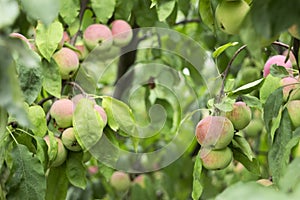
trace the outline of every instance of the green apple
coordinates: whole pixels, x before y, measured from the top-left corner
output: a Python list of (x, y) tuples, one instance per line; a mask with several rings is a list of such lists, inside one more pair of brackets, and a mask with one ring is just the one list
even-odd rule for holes
[(72, 101), (68, 99), (59, 99), (53, 103), (50, 109), (50, 114), (60, 128), (66, 128), (72, 126), (72, 122), (74, 109), (74, 106)]
[(119, 47), (123, 47), (127, 45), (131, 40), (133, 36), (132, 28), (131, 27), (126, 21), (122, 20), (114, 20), (111, 25), (111, 28), (113, 37), (113, 41), (114, 45), (115, 45)]
[[(57, 151), (55, 159), (50, 163), (50, 167), (57, 167), (63, 164), (65, 161), (67, 157), (67, 151), (62, 142), (60, 138), (55, 137), (55, 141), (57, 142)], [(44, 139), (49, 149), (50, 148), (51, 148), (49, 136), (48, 135), (44, 137)], [(48, 149), (48, 153), (49, 152), (52, 150)]]
[(287, 108), (292, 124), (294, 127), (295, 128), (296, 128), (300, 126), (300, 111), (299, 113), (300, 107), (300, 100), (293, 100), (291, 101), (290, 101), (286, 104)]
[(228, 147), (227, 147), (223, 149), (214, 150), (205, 148), (201, 148), (200, 151), (200, 159), (201, 157), (203, 167), (204, 167), (209, 170), (218, 170), (226, 168), (231, 162), (233, 157), (233, 154), (230, 148)]
[(120, 171), (115, 171), (112, 175), (110, 179), (110, 183), (113, 188), (117, 191), (125, 191), (129, 189), (131, 183), (129, 175), (127, 173)]
[(99, 49), (103, 50), (107, 50), (108, 49), (112, 46), (113, 40), (112, 33), (110, 29), (106, 25), (100, 24), (93, 24), (89, 26), (88, 26), (84, 32), (83, 35), (83, 39), (85, 44), (89, 50), (93, 50), (96, 46)]
[(233, 106), (233, 110), (231, 111), (226, 113), (226, 117), (231, 121), (233, 125), (236, 130), (241, 130), (245, 128), (250, 122), (252, 117), (251, 109), (243, 102), (235, 102)]
[(75, 136), (75, 131), (73, 127), (71, 127), (66, 129), (65, 129), (62, 134), (61, 139), (63, 143), (66, 148), (72, 151), (81, 151), (82, 149), (78, 142), (77, 141), (76, 137)]

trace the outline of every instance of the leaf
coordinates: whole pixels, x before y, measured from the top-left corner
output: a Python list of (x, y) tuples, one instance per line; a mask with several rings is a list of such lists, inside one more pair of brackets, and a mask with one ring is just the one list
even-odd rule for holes
[(50, 168), (47, 180), (46, 200), (65, 200), (66, 198), (69, 182), (67, 177), (66, 174), (66, 165), (65, 163), (57, 167), (54, 167)]
[(178, 4), (179, 10), (183, 13), (185, 17), (187, 17), (190, 9), (190, 3), (187, 3), (186, 0), (178, 0)]
[(214, 15), (212, 7), (211, 2), (210, 0), (199, 0), (199, 13), (204, 24), (206, 25), (213, 31), (215, 30), (214, 25)]
[(133, 6), (134, 6), (134, 1), (122, 0), (117, 0), (115, 10), (114, 17), (117, 19), (122, 19), (127, 21), (129, 18), (131, 14)]
[(238, 199), (242, 197), (244, 199), (243, 200), (264, 199), (280, 200), (285, 199), (290, 199), (289, 195), (277, 190), (272, 187), (266, 187), (259, 184), (255, 182), (248, 182), (244, 183), (242, 182), (238, 182), (226, 188), (222, 193), (217, 195), (215, 199), (218, 200), (229, 200)]
[(274, 117), (276, 118), (278, 116), (283, 100), (283, 95), (282, 88), (279, 88), (273, 92), (268, 98), (264, 106), (264, 119), (266, 127), (267, 132), (269, 132), (271, 128), (272, 124), (271, 123)]
[(268, 159), (270, 172), (272, 176), (273, 181), (277, 184), (278, 184), (279, 180), (287, 166), (289, 161), (289, 157), (291, 150), (292, 146), (288, 148), (288, 144), (292, 138), (292, 127), (291, 123), (287, 109), (286, 108), (283, 112), (279, 128), (276, 132), (274, 139), (274, 141), (268, 153)]
[(94, 108), (93, 102), (87, 99), (84, 98), (80, 100), (75, 109), (73, 117), (73, 126), (75, 130), (75, 135), (77, 140), (81, 147), (82, 147), (86, 150), (88, 150), (89, 149), (99, 141), (103, 133), (104, 123), (101, 117), (95, 112), (97, 112)]
[(156, 9), (158, 16), (159, 21), (163, 21), (166, 20), (167, 17), (171, 15), (172, 12), (175, 7), (176, 1), (174, 0), (160, 0), (156, 5)]
[(36, 154), (38, 159), (39, 159), (45, 170), (47, 169), (48, 158), (47, 149), (48, 148), (46, 143), (44, 139), (40, 137), (36, 136), (34, 138), (36, 142)]
[(86, 172), (86, 168), (82, 161), (83, 153), (81, 152), (69, 152), (68, 155), (68, 157), (66, 161), (66, 173), (67, 177), (71, 184), (82, 189), (85, 189), (87, 185)]
[(193, 176), (193, 185), (192, 196), (193, 200), (198, 200), (202, 194), (203, 188), (201, 181), (202, 163), (199, 155), (197, 155), (196, 158), (195, 165), (194, 163)]
[[(6, 128), (8, 120), (8, 115), (5, 109), (1, 107), (0, 108), (0, 141), (3, 141), (6, 135)], [(0, 164), (1, 166), (1, 162)]]
[(247, 106), (256, 108), (261, 109), (262, 109), (262, 104), (258, 98), (254, 96), (248, 95), (242, 95), (241, 97), (243, 101), (244, 102), (245, 102)]
[(23, 9), (29, 17), (30, 17), (35, 20), (41, 20), (41, 22), (47, 26), (51, 24), (52, 23), (54, 19), (58, 17), (60, 2), (60, 0), (42, 0), (44, 1), (36, 0), (21, 0), (21, 4)]
[(63, 27), (61, 23), (56, 21), (52, 23), (48, 26), (43, 25), (45, 24), (39, 23), (38, 24), (36, 28), (36, 44), (39, 50), (43, 57), (47, 59), (50, 63), (50, 60), (54, 52), (57, 48), (59, 43), (61, 40), (63, 36)]
[(231, 92), (236, 95), (243, 94), (248, 94), (254, 90), (259, 88), (260, 86), (264, 81), (263, 77), (262, 79), (259, 79), (255, 81), (249, 83), (240, 87), (233, 91)]
[(131, 135), (135, 133), (136, 129), (135, 122), (132, 111), (131, 110), (126, 104), (118, 100), (111, 97), (105, 96), (104, 98), (103, 96), (102, 106), (106, 112), (106, 113), (108, 117), (108, 125), (115, 131), (119, 129), (120, 129), (126, 133)]
[(104, 0), (100, 1), (96, 0), (91, 0), (91, 5), (94, 12), (98, 20), (102, 23), (106, 24), (108, 21), (112, 16), (115, 8), (116, 2), (116, 0)]
[(231, 151), (232, 149), (234, 159), (238, 161), (250, 172), (256, 175), (260, 175), (260, 168), (258, 160), (255, 158), (252, 159), (252, 161), (244, 154), (243, 154), (239, 148), (231, 148)]
[(0, 22), (0, 29), (1, 29), (6, 26), (12, 25), (17, 17), (18, 17), (19, 13), (19, 7), (17, 1), (13, 0), (0, 0), (0, 11), (1, 15)]
[(42, 84), (44, 89), (50, 94), (58, 98), (62, 97), (61, 96), (61, 92), (62, 86), (61, 77), (58, 65), (56, 63), (52, 58), (50, 61), (50, 62), (43, 60), (42, 64), (43, 76), (44, 74), (43, 82)]
[(60, 8), (59, 13), (62, 18), (63, 19), (65, 23), (69, 25), (73, 23), (78, 15), (79, 15), (80, 5), (80, 1), (78, 0), (60, 0)]
[[(136, 18), (136, 22), (139, 27), (153, 27), (158, 20), (157, 12), (155, 7), (150, 7), (150, 2), (148, 1), (145, 2), (141, 1), (137, 1), (135, 4), (135, 5), (132, 10), (133, 14)], [(144, 14), (147, 13), (147, 15)]]
[(281, 66), (279, 66), (275, 64), (276, 65), (272, 65), (270, 68), (270, 73), (273, 77), (277, 77), (281, 78), (289, 76), (289, 73), (285, 67)]
[(297, 172), (299, 172), (300, 164), (300, 157), (297, 157), (288, 165), (286, 170), (282, 178), (280, 179), (279, 184), (280, 190), (287, 193), (295, 190), (298, 184), (299, 186), (300, 174)]
[(81, 29), (84, 30), (90, 25), (94, 23), (93, 15), (94, 15), (92, 11), (90, 9), (86, 9), (83, 16), (82, 20)]
[(259, 97), (262, 103), (265, 103), (271, 93), (275, 91), (276, 89), (280, 87), (280, 78), (271, 76), (272, 75), (268, 75), (265, 79), (265, 80), (261, 88), (260, 87), (260, 92)]
[(9, 190), (8, 189), (7, 199), (18, 199), (21, 197), (25, 200), (37, 200), (44, 199), (46, 190), (46, 179), (44, 173), (43, 167), (37, 158), (37, 157), (32, 156), (27, 147), (23, 145), (18, 144), (12, 149), (11, 155), (13, 163), (12, 170), (13, 173), (8, 182)]
[(33, 126), (33, 128), (31, 128), (32, 132), (37, 136), (43, 137), (46, 133), (48, 129), (47, 126), (46, 116), (44, 111), (42, 107), (40, 106), (33, 106), (29, 107), (29, 114), (28, 112), (29, 118)]
[(228, 48), (231, 47), (235, 46), (239, 43), (237, 42), (230, 42), (228, 43), (227, 43), (217, 48), (213, 53), (213, 57), (216, 58)]
[(235, 102), (235, 99), (227, 98), (223, 98), (221, 103), (215, 104), (214, 105), (215, 107), (224, 112), (227, 112), (232, 111), (234, 102)]
[(234, 148), (238, 148), (242, 151), (239, 151), (244, 154), (250, 161), (254, 161), (253, 160), (255, 157), (254, 153), (253, 153), (250, 145), (247, 140), (243, 137), (238, 135), (235, 135), (232, 142), (233, 142), (233, 146)]
[(98, 163), (98, 168), (101, 174), (102, 176), (103, 174), (103, 176), (107, 182), (109, 182), (112, 175), (114, 171), (114, 169), (109, 167), (101, 162)]

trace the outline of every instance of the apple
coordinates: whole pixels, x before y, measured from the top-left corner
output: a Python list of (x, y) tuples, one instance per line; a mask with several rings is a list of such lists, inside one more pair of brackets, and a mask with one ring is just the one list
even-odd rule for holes
[(215, 13), (215, 15), (218, 27), (224, 32), (228, 34), (236, 34), (240, 31), (240, 27), (246, 15), (250, 9), (249, 5), (243, 0), (235, 1), (225, 1), (223, 0), (217, 7)]
[(300, 100), (291, 100), (293, 101), (289, 101), (286, 105), (288, 111), (292, 124), (294, 127), (295, 128), (299, 127), (300, 125), (300, 111), (299, 113), (300, 107)]
[(128, 174), (124, 172), (120, 171), (115, 171), (112, 175), (110, 179), (110, 183), (113, 188), (117, 191), (125, 191), (129, 189), (130, 185), (130, 178)]
[(265, 78), (270, 72), (270, 67), (271, 69), (272, 65), (276, 65), (285, 67), (288, 70), (292, 68), (292, 64), (290, 60), (286, 60), (288, 61), (286, 62), (285, 63), (286, 57), (282, 55), (274, 55), (276, 56), (271, 56), (266, 62), (264, 66), (264, 70), (263, 75)]
[[(60, 138), (55, 137), (55, 141), (57, 142), (57, 153), (55, 159), (50, 163), (50, 167), (57, 167), (63, 164), (65, 161), (67, 157), (67, 151), (64, 146)], [(45, 141), (48, 147), (48, 152), (50, 152), (49, 148), (51, 148), (50, 144), (50, 140), (48, 135), (47, 134), (44, 138)]]
[(233, 157), (233, 154), (230, 148), (228, 147), (227, 147), (223, 149), (214, 150), (207, 148), (201, 148), (200, 151), (200, 159), (201, 157), (203, 167), (204, 167), (209, 170), (218, 170), (226, 168), (231, 162)]
[(93, 24), (89, 26), (88, 26), (84, 32), (83, 35), (83, 39), (85, 44), (89, 50), (93, 50), (97, 45), (99, 45), (101, 50), (106, 50), (110, 48), (113, 42), (113, 39), (111, 30), (106, 25), (100, 24)]
[(206, 147), (211, 147), (217, 149), (222, 149), (226, 147), (232, 140), (234, 135), (234, 129), (233, 125), (229, 119), (223, 116), (208, 116), (199, 121), (197, 125), (196, 130), (196, 136), (197, 140), (201, 146)]
[(243, 102), (235, 102), (233, 106), (233, 110), (231, 111), (226, 113), (226, 117), (231, 121), (233, 125), (236, 130), (241, 130), (245, 128), (250, 122), (252, 117), (251, 109)]
[(74, 130), (75, 131), (73, 127), (71, 127), (66, 129), (65, 129), (62, 134), (61, 139), (63, 143), (66, 148), (72, 151), (81, 151), (82, 149), (78, 142), (77, 141), (76, 136), (75, 138), (75, 134)]
[(66, 128), (72, 126), (72, 121), (74, 109), (74, 106), (72, 101), (68, 99), (59, 99), (53, 103), (50, 109), (50, 114), (60, 128)]
[(77, 70), (79, 66), (79, 60), (77, 54), (72, 50), (68, 48), (64, 47), (62, 48), (53, 54), (53, 58), (57, 64), (59, 68), (61, 76), (61, 78), (65, 80), (70, 78), (74, 75)]
[(70, 38), (69, 34), (65, 31), (63, 32), (63, 36), (59, 44), (58, 45), (58, 49), (61, 49), (64, 45), (65, 42), (70, 42)]
[(298, 39), (300, 39), (300, 31), (298, 27), (299, 26), (295, 24), (291, 26), (288, 30), (289, 33), (294, 37)]
[(95, 106), (94, 104), (94, 108), (101, 117), (104, 123), (105, 126), (107, 123), (107, 116), (105, 110), (100, 106), (96, 104)]
[(290, 100), (298, 99), (300, 98), (299, 87), (299, 82), (296, 78), (292, 77), (285, 77), (280, 80), (280, 85), (283, 86), (283, 96), (284, 100), (288, 100), (287, 99), (290, 93)]
[(296, 58), (292, 51), (289, 52), (289, 50), (287, 49), (281, 54), (286, 57), (288, 55), (288, 51), (289, 53), (289, 60), (293, 63), (291, 64), (296, 65)]
[(73, 103), (75, 107), (76, 107), (76, 106), (79, 102), (80, 100), (84, 98), (87, 99), (88, 99), (94, 103), (92, 104), (96, 104), (95, 98), (94, 100), (92, 97), (83, 95), (84, 94), (78, 94), (74, 96), (71, 98), (71, 100)]
[(127, 45), (132, 40), (133, 34), (131, 26), (125, 21), (123, 20), (114, 20), (111, 25), (111, 28), (113, 37), (113, 41), (114, 45), (118, 46), (119, 47), (123, 47)]
[(84, 42), (79, 40), (77, 41), (76, 42), (75, 47), (81, 52), (76, 52), (77, 55), (80, 61), (84, 60), (87, 56), (88, 56), (89, 52), (85, 45), (84, 46)]
[(133, 183), (138, 185), (142, 188), (145, 188), (146, 186), (146, 177), (147, 179), (146, 175), (142, 174), (138, 175), (138, 176), (134, 178)]

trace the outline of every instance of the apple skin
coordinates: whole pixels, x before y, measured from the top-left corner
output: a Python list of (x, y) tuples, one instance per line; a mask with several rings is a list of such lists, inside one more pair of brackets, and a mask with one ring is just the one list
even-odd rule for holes
[(249, 5), (243, 0), (239, 0), (241, 1), (222, 1), (217, 7), (215, 13), (216, 18), (218, 27), (224, 32), (228, 34), (238, 34), (241, 25), (246, 15), (250, 9)]
[(100, 106), (96, 104), (95, 106), (94, 104), (94, 108), (101, 117), (104, 123), (105, 126), (107, 123), (107, 116), (105, 110)]
[(113, 36), (113, 41), (114, 45), (118, 46), (119, 47), (123, 47), (129, 44), (130, 41), (132, 40), (133, 34), (131, 26), (125, 21), (123, 20), (114, 20), (111, 25), (112, 34)]
[(146, 180), (144, 179), (148, 178), (145, 176), (147, 175), (142, 174), (138, 175), (138, 176), (134, 178), (133, 183), (139, 185), (140, 187), (145, 189), (146, 185)]
[(127, 173), (120, 171), (115, 171), (112, 175), (110, 179), (110, 183), (113, 188), (117, 191), (125, 191), (129, 189), (131, 183), (130, 180), (129, 175)]
[(262, 131), (264, 127), (264, 123), (262, 119), (260, 118), (256, 118), (252, 119), (248, 126), (244, 129), (243, 128), (243, 132), (244, 132), (246, 136), (251, 137), (255, 137), (259, 135)]
[(289, 33), (294, 37), (298, 39), (300, 39), (300, 31), (297, 25), (295, 24), (291, 26), (288, 30)]
[(230, 148), (229, 147), (225, 147), (227, 148), (216, 150), (215, 150), (203, 148), (200, 149), (200, 153), (199, 154), (202, 161), (202, 166), (209, 170), (220, 170), (225, 168), (231, 163), (233, 156), (233, 154)]
[(235, 102), (233, 106), (233, 110), (231, 111), (226, 113), (226, 117), (231, 121), (233, 125), (236, 130), (241, 130), (245, 128), (250, 122), (252, 117), (251, 109), (243, 102)]
[(70, 38), (69, 34), (65, 31), (63, 32), (63, 36), (59, 44), (58, 45), (58, 49), (61, 49), (64, 45), (65, 42), (70, 42)]
[(89, 26), (88, 26), (84, 32), (83, 37), (84, 42), (87, 47), (89, 50), (93, 50), (98, 44), (100, 44), (98, 48), (102, 50), (106, 50), (110, 48), (113, 42), (113, 39), (111, 30), (106, 25), (100, 24), (93, 24)]
[(76, 53), (80, 61), (84, 60), (88, 56), (89, 52), (85, 45), (84, 46), (84, 42), (82, 41), (77, 41), (75, 45), (75, 46), (80, 52), (81, 53), (77, 52)]
[(196, 130), (196, 137), (199, 144), (204, 147), (211, 147), (215, 149), (222, 149), (226, 147), (232, 140), (234, 135), (234, 129), (233, 125), (229, 119), (225, 117), (221, 116), (208, 116), (199, 121), (197, 125)]
[[(67, 151), (62, 142), (60, 138), (55, 137), (55, 139), (57, 143), (57, 153), (55, 158), (51, 164), (50, 167), (57, 167), (63, 164), (65, 161), (67, 157)], [(48, 135), (44, 137), (44, 139), (49, 149), (50, 147), (50, 140)], [(48, 151), (49, 153), (49, 150)]]
[(66, 128), (72, 126), (72, 121), (74, 110), (74, 106), (72, 101), (68, 99), (61, 99), (56, 101), (52, 104), (52, 105), (50, 109), (50, 114), (53, 119), (55, 119), (55, 120), (57, 124), (60, 128)]
[(74, 75), (77, 70), (79, 66), (79, 60), (77, 54), (72, 50), (68, 48), (64, 47), (62, 48), (53, 54), (53, 58), (57, 64), (59, 68), (61, 76), (62, 79), (65, 80), (70, 78)]
[[(280, 82), (281, 86), (284, 86), (283, 89), (283, 96), (284, 100), (288, 100), (287, 99), (291, 90), (293, 90), (290, 95), (290, 100), (292, 100), (299, 99), (300, 97), (299, 86), (299, 82), (296, 78), (292, 77), (284, 77), (286, 78), (282, 78)], [(288, 86), (285, 86), (286, 84)]]
[(282, 55), (274, 55), (276, 56), (271, 56), (266, 62), (264, 66), (264, 70), (263, 75), (265, 77), (270, 73), (270, 69), (272, 65), (276, 64), (276, 65), (285, 67), (288, 70), (292, 68), (292, 64), (290, 60), (288, 60), (285, 64), (285, 61), (286, 57)]
[(77, 141), (75, 136), (75, 132), (73, 131), (75, 131), (73, 127), (72, 127), (65, 129), (62, 134), (61, 139), (63, 143), (66, 148), (72, 151), (81, 151), (82, 149), (78, 142)]
[(293, 101), (289, 101), (286, 105), (291, 121), (294, 128), (296, 128), (300, 126), (300, 111), (299, 113), (300, 107), (300, 100), (291, 100)]

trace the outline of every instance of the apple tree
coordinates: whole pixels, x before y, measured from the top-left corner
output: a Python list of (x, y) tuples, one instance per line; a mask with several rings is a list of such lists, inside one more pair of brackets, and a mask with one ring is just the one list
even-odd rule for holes
[(286, 1), (272, 0), (67, 0), (0, 0), (0, 172), (0, 199), (56, 200), (97, 199), (232, 199), (241, 197), (245, 199), (297, 199), (300, 193), (300, 113), (299, 53), (300, 39), (300, 2), (295, 0)]

